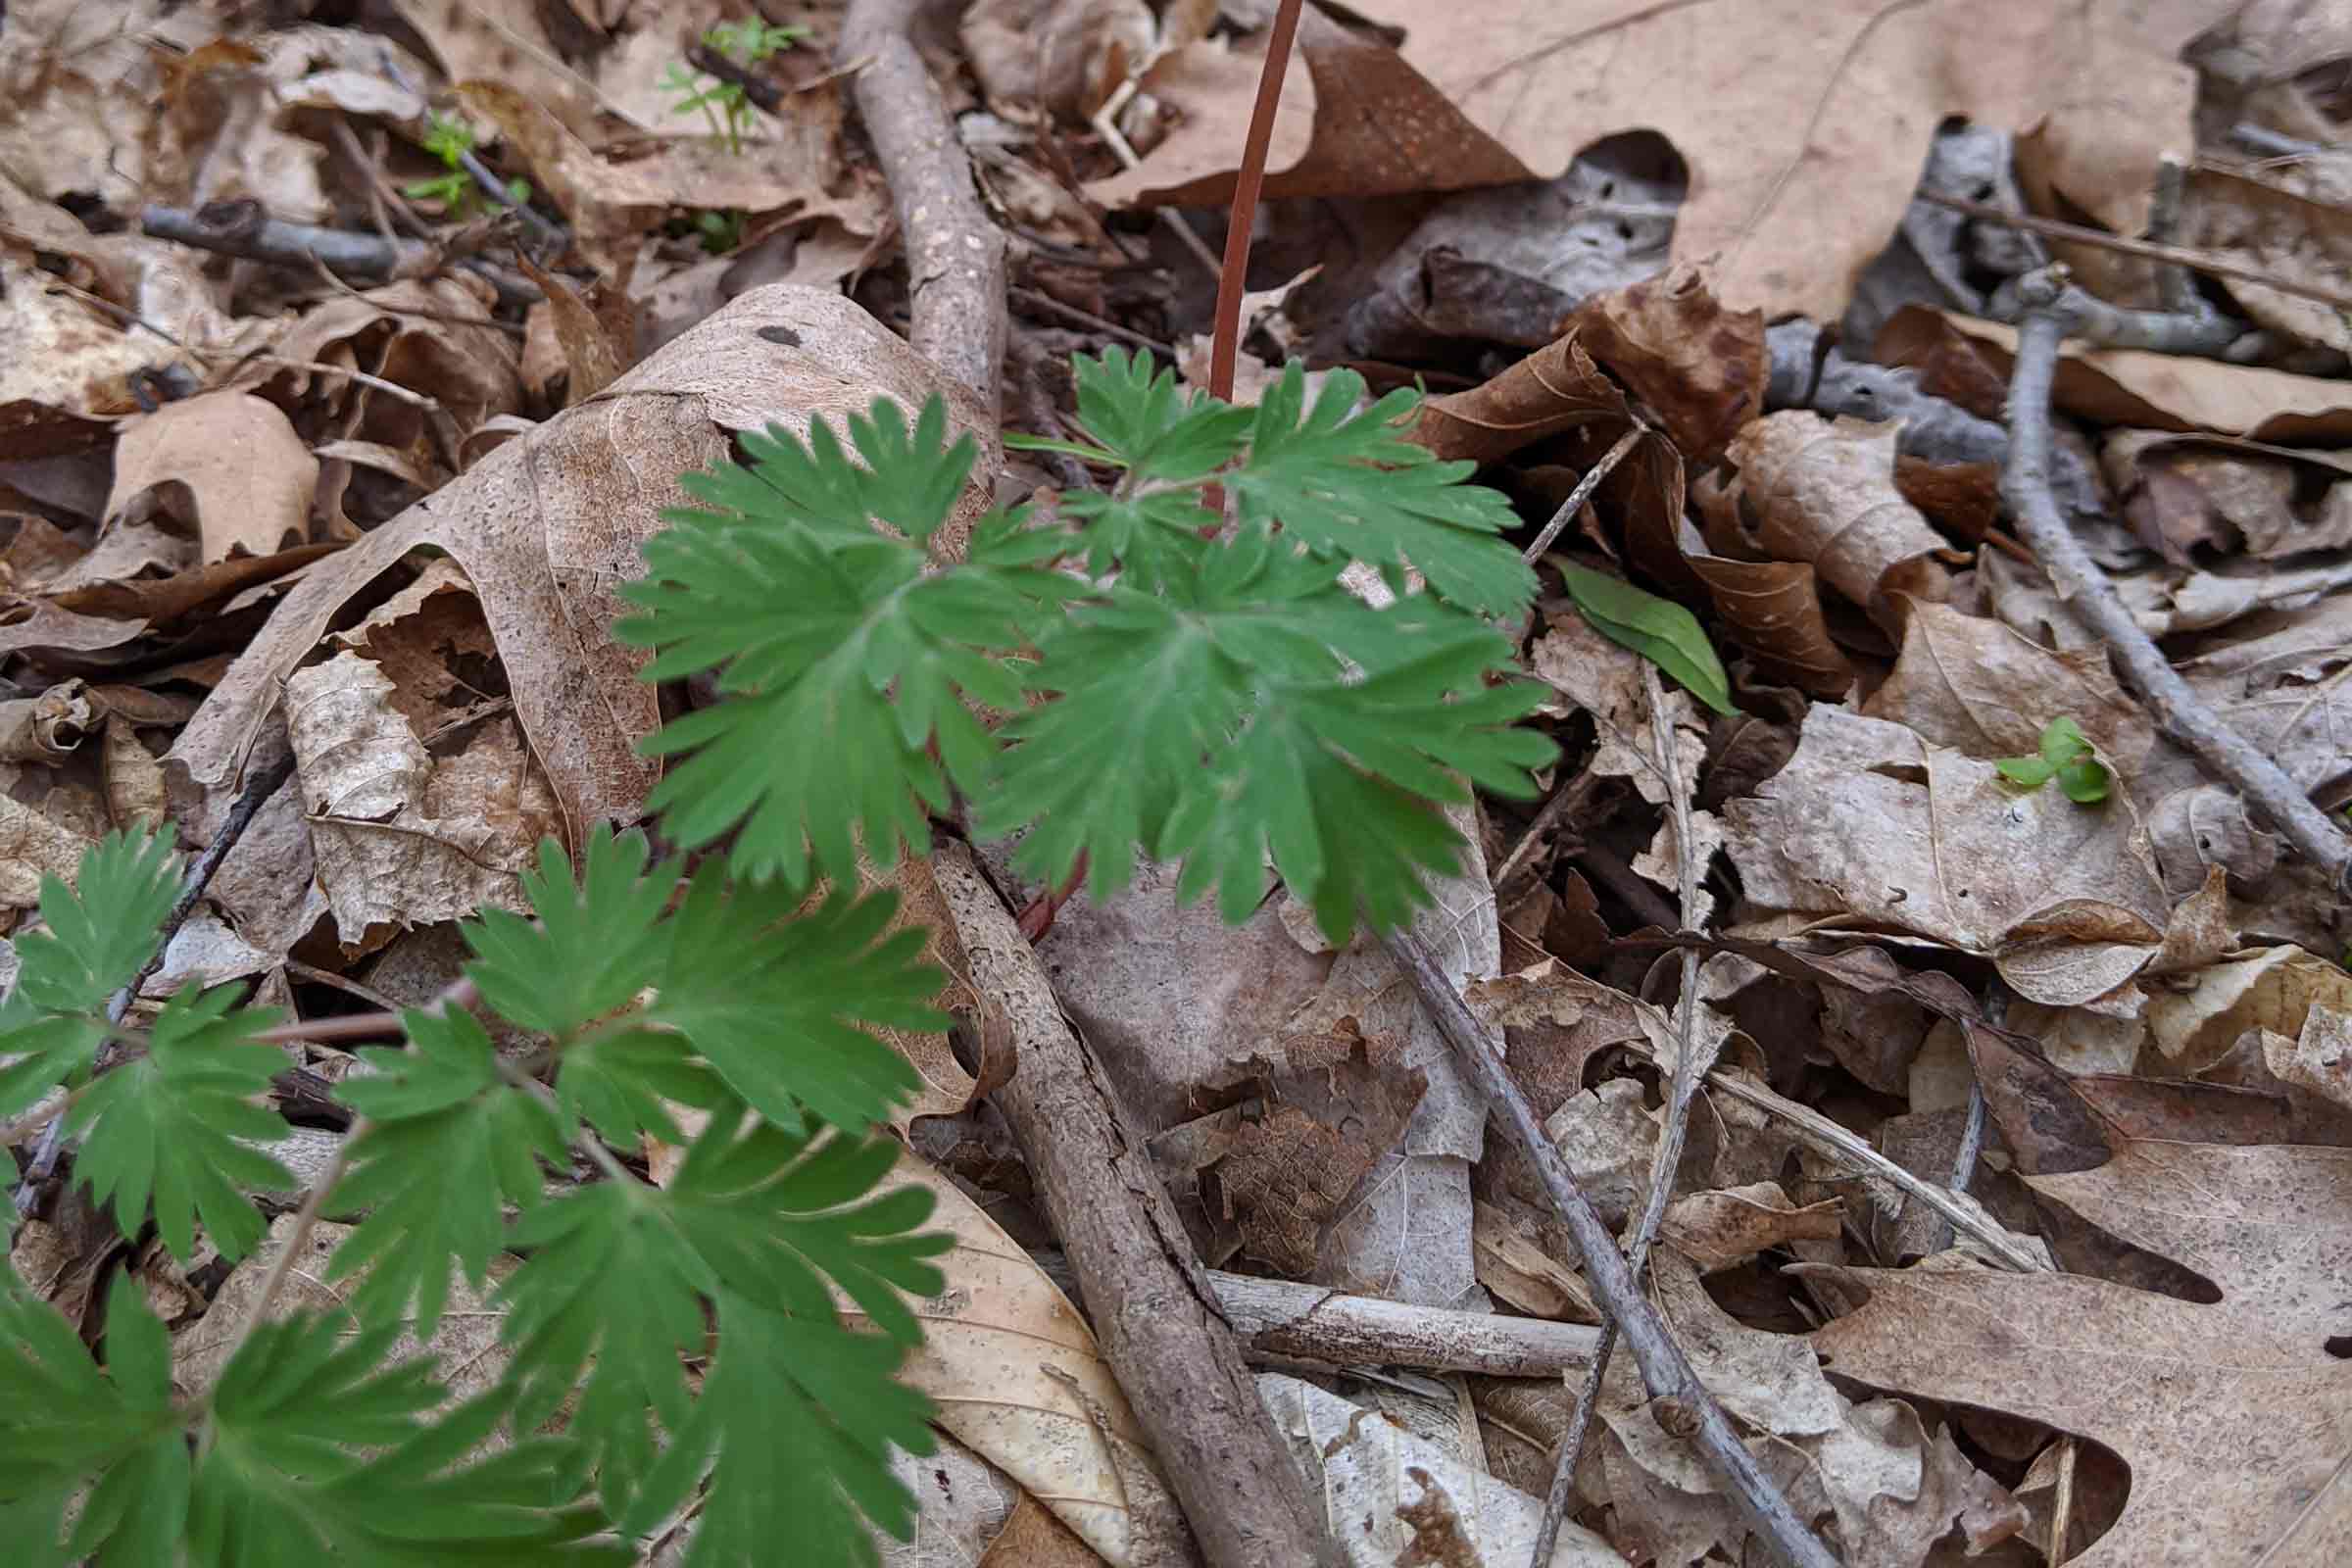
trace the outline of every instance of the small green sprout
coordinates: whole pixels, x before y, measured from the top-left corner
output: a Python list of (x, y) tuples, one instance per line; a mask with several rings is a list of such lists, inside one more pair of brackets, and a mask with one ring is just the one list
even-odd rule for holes
[(2028, 789), (2037, 789), (2055, 777), (2067, 797), (2081, 805), (2093, 805), (2106, 800), (2112, 785), (2112, 772), (2097, 759), (2074, 717), (2062, 715), (2049, 721), (2041, 732), (2037, 756), (2006, 758), (1995, 760), (1996, 769), (2011, 782)]
[(746, 214), (738, 209), (707, 209), (695, 214), (694, 227), (707, 253), (713, 256), (727, 255), (739, 248), (743, 241)]
[[(466, 217), (478, 197), (478, 185), (465, 166), (465, 158), (475, 146), (474, 130), (463, 119), (431, 113), (422, 144), (425, 151), (440, 159), (445, 167), (444, 173), (405, 185), (402, 192), (413, 200), (432, 201), (453, 217)], [(518, 206), (530, 200), (531, 188), (527, 180), (517, 178), (509, 182), (507, 189), (511, 201)]]
[[(700, 112), (710, 125), (713, 136), (724, 141), (731, 156), (740, 154), (744, 136), (753, 122), (753, 108), (741, 84), (729, 81), (711, 81), (686, 64), (671, 63), (661, 81), (662, 89), (680, 96), (671, 109), (673, 116)], [(703, 34), (703, 45), (739, 67), (753, 68), (792, 45), (808, 30), (800, 26), (771, 24), (753, 18), (742, 23), (717, 24)]]

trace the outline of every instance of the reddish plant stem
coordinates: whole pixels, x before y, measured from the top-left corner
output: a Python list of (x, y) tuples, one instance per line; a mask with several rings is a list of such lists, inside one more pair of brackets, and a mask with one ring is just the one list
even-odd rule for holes
[(1257, 92), (1231, 205), (1213, 327), (1209, 387), (1212, 396), (1229, 402), (1233, 391), (1241, 328), (1240, 316), (1254, 219), (1270, 146), (1273, 123), (1301, 10), (1300, 0), (1281, 0), (1269, 35)]

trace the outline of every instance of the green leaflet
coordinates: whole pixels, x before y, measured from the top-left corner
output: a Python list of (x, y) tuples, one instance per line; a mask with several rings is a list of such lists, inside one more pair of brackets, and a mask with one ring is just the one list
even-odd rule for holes
[(1544, 559), (1561, 572), (1567, 588), (1580, 612), (1599, 633), (1646, 658), (1715, 710), (1728, 716), (1740, 711), (1732, 700), (1728, 676), (1695, 616), (1680, 605), (1553, 554)]
[(2061, 715), (2048, 720), (2039, 736), (2037, 756), (1998, 759), (1993, 765), (2002, 776), (2026, 789), (2035, 789), (2055, 778), (2064, 794), (2079, 805), (2094, 805), (2104, 801), (2112, 788), (2112, 771), (2097, 759), (2088, 741), (2072, 715)]

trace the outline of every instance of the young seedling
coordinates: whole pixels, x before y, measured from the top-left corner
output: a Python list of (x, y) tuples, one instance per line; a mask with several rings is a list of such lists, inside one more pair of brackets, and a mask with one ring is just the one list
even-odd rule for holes
[(2038, 789), (2054, 778), (2068, 798), (2082, 805), (2095, 805), (2105, 800), (2111, 791), (2112, 773), (2096, 757), (2075, 718), (2063, 714), (2050, 720), (2041, 732), (2037, 756), (1999, 759), (1994, 765), (2005, 778), (2026, 789)]
[[(444, 173), (407, 184), (402, 190), (410, 199), (435, 202), (448, 216), (462, 218), (470, 215), (481, 195), (476, 179), (466, 167), (466, 157), (476, 146), (473, 130), (463, 119), (431, 113), (423, 142), (424, 150), (440, 159), (446, 168)], [(528, 201), (532, 190), (527, 180), (516, 178), (508, 182), (507, 191), (512, 202), (518, 206)]]
[[(877, 1191), (899, 1146), (877, 1128), (918, 1082), (881, 1031), (945, 1029), (921, 929), (892, 930), (892, 897), (857, 894), (860, 868), (928, 848), (930, 815), (963, 800), (983, 832), (1025, 835), (1017, 861), (1056, 885), (1086, 858), (1098, 896), (1123, 885), (1140, 853), (1182, 862), (1177, 891), (1245, 920), (1265, 896), (1269, 861), (1332, 936), (1405, 923), (1463, 846), (1437, 807), (1479, 787), (1524, 798), (1555, 748), (1516, 723), (1543, 701), (1497, 629), (1524, 615), (1537, 580), (1504, 539), (1509, 504), (1401, 437), (1415, 398), (1396, 392), (1358, 413), (1361, 380), (1338, 371), (1311, 404), (1296, 367), (1251, 410), (1178, 391), (1171, 373), (1116, 352), (1076, 366), (1084, 454), (1119, 473), (1111, 490), (981, 518), (953, 565), (926, 548), (958, 516), (977, 444), (950, 437), (944, 401), (741, 437), (750, 461), (684, 476), (700, 506), (671, 513), (616, 635), (654, 651), (648, 680), (713, 674), (727, 700), (673, 721), (647, 748), (676, 760), (651, 801), (667, 841), (712, 854), (656, 862), (642, 834), (593, 830), (574, 858), (551, 839), (521, 889), (530, 916), (490, 908), (462, 928), (482, 1011), (537, 1049), (511, 1054), (470, 1010), (404, 1012), (405, 1044), (366, 1049), (335, 1094), (359, 1117), (331, 1170), (311, 1183), (257, 1299), (215, 1303), (235, 1348), (217, 1377), (194, 1389), (135, 1279), (113, 1286), (98, 1358), (37, 1291), (0, 1269), (0, 1514), (12, 1563), (262, 1568), (316, 1561), (621, 1567), (691, 1520), (685, 1568), (762, 1564), (872, 1565), (868, 1523), (911, 1540), (917, 1501), (890, 1468), (891, 1450), (930, 1451), (930, 1402), (898, 1376), (922, 1328), (912, 1302), (946, 1288), (923, 1190)], [(266, 1103), (284, 1055), (239, 986), (183, 989), (144, 1027), (107, 1022), (107, 1002), (151, 956), (179, 885), (168, 838), (113, 837), (85, 856), (73, 888), (51, 876), (0, 1017), (0, 1121), (64, 1089), (79, 1179), (129, 1237), (151, 1226), (181, 1262), (254, 1254), (268, 1232), (253, 1196), (302, 1187), (270, 1151), (292, 1131)], [(457, 1312), (496, 1323), (498, 1352), (467, 1350), (464, 1398), (430, 1354), (400, 1354)], [(321, 1215), (353, 1224), (298, 1305), (277, 1298)], [(1339, 582), (1350, 561), (1377, 568), (1394, 597), (1377, 610)], [(650, 1138), (686, 1152), (662, 1184), (632, 1163)]]
[[(739, 83), (709, 78), (682, 62), (670, 63), (661, 82), (663, 91), (681, 95), (670, 111), (674, 116), (700, 112), (710, 125), (713, 136), (723, 141), (731, 155), (740, 155), (744, 135), (752, 125), (754, 110), (743, 87)], [(800, 26), (772, 24), (754, 19), (715, 25), (703, 35), (703, 44), (738, 67), (753, 69), (792, 45), (808, 30)]]

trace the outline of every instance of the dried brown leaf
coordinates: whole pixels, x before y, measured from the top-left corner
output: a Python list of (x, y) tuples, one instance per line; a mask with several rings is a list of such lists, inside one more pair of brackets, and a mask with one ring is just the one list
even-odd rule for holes
[(2112, 1531), (2071, 1562), (2093, 1568), (2334, 1563), (2352, 1548), (2352, 1441), (2341, 1416), (2352, 1392), (2352, 1372), (2326, 1348), (2347, 1330), (2340, 1282), (2352, 1252), (2352, 1151), (2159, 1144), (2129, 1144), (2103, 1168), (2033, 1181), (2035, 1188), (2122, 1240), (2179, 1261), (2222, 1287), (2219, 1303), (2194, 1303), (2082, 1276), (1927, 1268), (1838, 1271), (1837, 1277), (1871, 1293), (1866, 1305), (1816, 1333), (1814, 1342), (1837, 1372), (1874, 1385), (2022, 1415), (2106, 1444), (2131, 1466), (2130, 1495)]
[(307, 541), (319, 466), (279, 408), (242, 391), (215, 391), (167, 406), (126, 422), (117, 449), (115, 482), (105, 510), (109, 520), (161, 516), (199, 533), (204, 564), (222, 562), (235, 556), (268, 557)]
[(1845, 598), (1890, 621), (1885, 595), (1898, 592), (1939, 602), (1948, 590), (1948, 575), (1933, 557), (1947, 544), (1901, 495), (1893, 480), (1897, 428), (1842, 418), (1828, 423), (1806, 411), (1778, 412), (1748, 424), (1732, 443), (1728, 456), (1740, 467), (1744, 501), (1758, 518), (1756, 543), (1769, 559), (1807, 563)]

